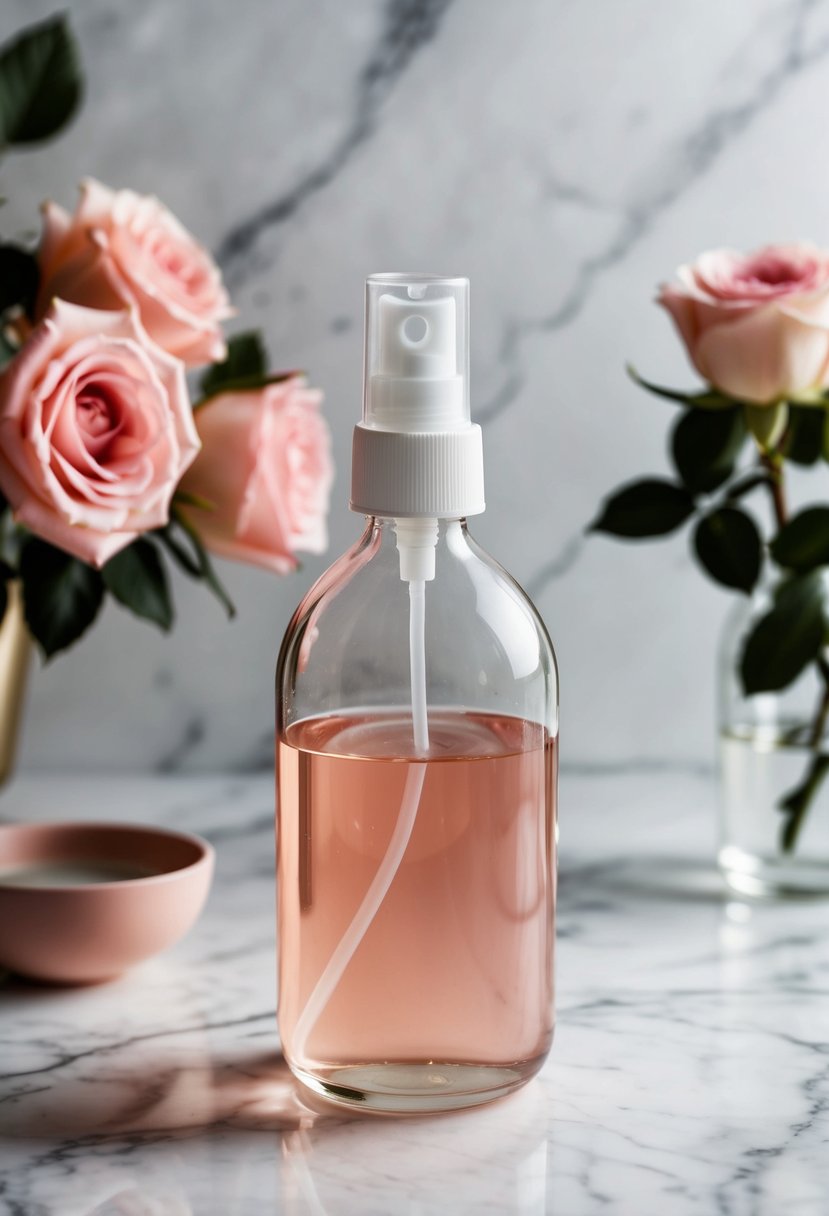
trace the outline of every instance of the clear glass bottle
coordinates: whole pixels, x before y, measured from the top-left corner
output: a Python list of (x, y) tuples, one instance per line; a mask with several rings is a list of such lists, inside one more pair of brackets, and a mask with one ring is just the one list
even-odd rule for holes
[[(558, 710), (558, 681), (552, 646), (538, 614), (517, 583), (469, 537), (465, 516), (434, 490), (441, 477), (425, 477), (421, 457), (429, 463), (444, 441), (421, 443), (417, 411), (392, 433), (424, 449), (391, 487), (356, 450), (375, 437), (356, 437), (353, 505), (385, 496), (393, 511), (368, 512), (362, 538), (322, 577), (301, 604), (286, 633), (277, 670), (279, 1025), (285, 1057), (297, 1078), (335, 1101), (385, 1111), (443, 1110), (472, 1105), (509, 1093), (539, 1070), (552, 1041)], [(463, 281), (384, 276), (369, 281), (368, 333), (372, 334), (372, 286), (428, 318), (426, 343), (443, 322), (422, 301), (452, 297), (463, 312)], [(482, 510), (473, 471), (456, 479), (455, 499)], [(446, 423), (433, 375), (426, 391), (433, 422)], [(419, 391), (406, 384), (390, 394), (410, 411)], [(407, 381), (421, 375), (416, 362), (405, 368)], [(426, 367), (445, 375), (427, 349)], [(472, 424), (457, 420), (456, 436)], [(424, 513), (403, 512), (415, 502)]]
[(719, 653), (719, 684), (721, 816), (719, 866), (731, 890), (754, 897), (829, 895), (829, 730), (817, 719), (826, 690), (814, 663), (792, 684), (779, 692), (745, 696), (739, 678), (739, 662), (748, 634), (772, 605), (772, 585), (766, 578), (751, 598), (739, 598), (726, 618)]

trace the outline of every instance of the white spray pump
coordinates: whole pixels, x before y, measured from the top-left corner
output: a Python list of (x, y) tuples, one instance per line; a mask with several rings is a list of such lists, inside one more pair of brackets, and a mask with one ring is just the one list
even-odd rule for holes
[[(413, 748), (416, 757), (429, 757), (425, 653), (426, 584), (434, 578), (439, 519), (458, 518), (484, 511), (482, 430), (470, 420), (468, 361), (468, 279), (419, 275), (384, 274), (367, 279), (363, 418), (354, 429), (351, 509), (364, 515), (394, 518), (401, 578), (409, 584), (409, 642)], [(428, 765), (411, 765), (391, 841), (365, 896), (301, 1013), (295, 1033), (299, 1051), (329, 1000), (384, 899), (399, 868), (415, 824)]]
[(359, 513), (395, 519), (403, 580), (431, 580), (434, 576), (434, 554), (438, 519), (474, 515), (484, 510), (481, 427), (470, 423), (468, 279), (442, 279), (426, 275), (375, 275), (367, 281), (363, 419), (354, 430), (351, 508)]

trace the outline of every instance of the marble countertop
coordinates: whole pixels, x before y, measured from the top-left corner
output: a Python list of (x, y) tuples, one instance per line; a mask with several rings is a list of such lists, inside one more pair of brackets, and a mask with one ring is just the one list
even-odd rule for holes
[(83, 989), (50, 989), (7, 978), (0, 995), (0, 1216), (219, 1216), (476, 1213), (669, 1216), (825, 1216), (829, 1184), (829, 904), (751, 905), (725, 898), (708, 862), (713, 850), (715, 786), (705, 771), (616, 768), (563, 774), (557, 1038), (540, 1078), (506, 1101), (467, 1113), (409, 1120), (350, 1118), (315, 1105), (296, 1090), (280, 1057), (275, 1022), (274, 908), (271, 783), (267, 777), (21, 777), (3, 794), (2, 819), (117, 816), (157, 821), (204, 833), (218, 848), (217, 879), (205, 914), (184, 943), (113, 984)]

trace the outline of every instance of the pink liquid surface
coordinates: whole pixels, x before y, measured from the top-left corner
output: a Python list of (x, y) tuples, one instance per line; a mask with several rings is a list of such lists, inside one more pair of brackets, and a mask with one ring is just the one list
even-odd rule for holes
[(317, 717), (292, 725), (278, 744), (280, 989), (279, 1024), (285, 1053), (291, 1065), (312, 1076), (334, 1076), (340, 1068), (370, 1063), (457, 1063), (513, 1069), (522, 1081), (538, 1069), (551, 1044), (553, 1021), (553, 928), (555, 897), (555, 743), (541, 726), (514, 717), (430, 710), (427, 767), (413, 831), (390, 888), (331, 997), (295, 1054), (292, 1035), (305, 1003), (350, 924), (388, 848), (414, 757), (410, 719), (402, 714)]

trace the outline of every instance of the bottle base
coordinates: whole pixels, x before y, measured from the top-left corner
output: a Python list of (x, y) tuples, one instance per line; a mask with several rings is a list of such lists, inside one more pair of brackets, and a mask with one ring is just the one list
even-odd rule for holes
[(422, 1063), (377, 1063), (332, 1067), (312, 1073), (290, 1064), (292, 1072), (303, 1085), (334, 1103), (351, 1108), (393, 1114), (414, 1114), (458, 1110), (482, 1104), (504, 1097), (528, 1082), (538, 1071), (546, 1056), (505, 1066), (426, 1062)]

